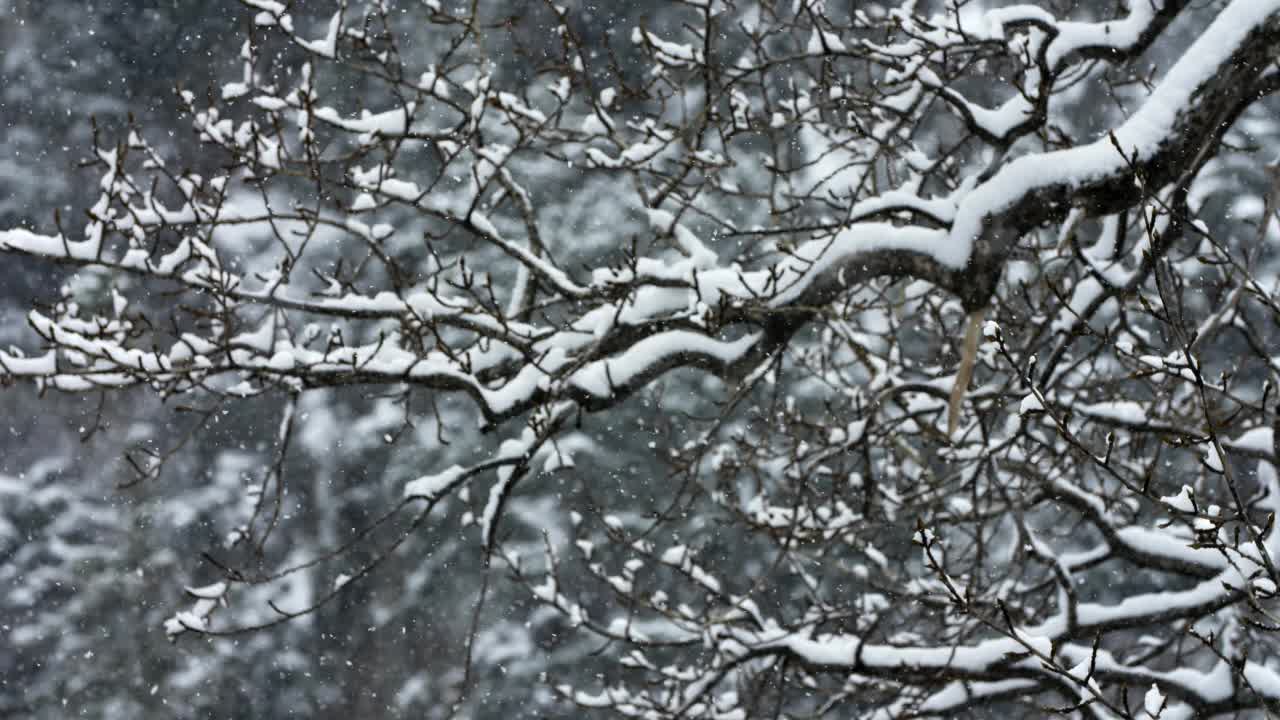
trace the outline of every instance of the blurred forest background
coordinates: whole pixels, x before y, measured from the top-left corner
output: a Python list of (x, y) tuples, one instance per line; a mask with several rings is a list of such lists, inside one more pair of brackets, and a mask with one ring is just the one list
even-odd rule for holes
[[(219, 410), (202, 432), (189, 435), (194, 413), (173, 413), (145, 394), (113, 395), (108, 404), (16, 386), (0, 391), (0, 717), (182, 718), (389, 717), (553, 718), (579, 716), (540, 682), (545, 674), (591, 676), (594, 645), (576, 645), (560, 617), (534, 608), (521, 588), (494, 579), (479, 618), (472, 616), (484, 577), (479, 545), (452, 524), (436, 524), (415, 535), (375, 577), (310, 616), (242, 637), (165, 639), (162, 621), (187, 603), (181, 586), (207, 583), (199, 553), (219, 545), (240, 510), (244, 486), (271, 462), (270, 441), (279, 422), (279, 408), (266, 398)], [(178, 85), (199, 93), (239, 73), (236, 51), (249, 14), (236, 2), (197, 0), (0, 0), (0, 227), (50, 228), (57, 217), (75, 228), (95, 194), (76, 163), (90, 151), (94, 124), (109, 142), (131, 115), (185, 164), (199, 166), (189, 122), (173, 98)], [(489, 441), (457, 431), (443, 445), (430, 422), (404, 432), (404, 409), (392, 399), (325, 391), (306, 395), (300, 436), (287, 462), (293, 478), (290, 536), (299, 547), (329, 545), (370, 520), (371, 509), (394, 503), (425, 458), (440, 468)], [(608, 452), (581, 455), (575, 472), (541, 476), (526, 485), (510, 510), (534, 541), (565, 542), (570, 508), (589, 513), (616, 493), (637, 513), (662, 505), (660, 454), (674, 410), (702, 411), (695, 376), (677, 376), (663, 386), (669, 404), (634, 402), (583, 432), (582, 448), (596, 442)], [(23, 315), (33, 302), (54, 302), (68, 282), (91, 291), (102, 279), (5, 256), (0, 271), (0, 346), (28, 336)], [(659, 26), (669, 5), (659, 0), (568, 0), (580, 36), (627, 59), (628, 44), (608, 42), (640, 22)], [(624, 222), (599, 205), (599, 188), (588, 194), (549, 177), (547, 207), (579, 230), (575, 239), (583, 253), (618, 242)], [(161, 480), (137, 483), (123, 452), (160, 452), (180, 446)], [(751, 546), (687, 519), (690, 533), (703, 532), (724, 556), (737, 553), (749, 564)], [(515, 22), (531, 53), (552, 39), (546, 28)], [(517, 78), (527, 60), (495, 47), (494, 59)], [(1081, 104), (1095, 114), (1080, 119), (1082, 126), (1102, 124), (1120, 109)], [(302, 574), (291, 587), (292, 599), (314, 597), (317, 582)], [(1083, 16), (1114, 10), (1113, 0), (1093, 0), (1074, 9)], [(502, 3), (518, 19), (525, 1), (482, 0)], [(466, 673), (467, 638), (473, 626), (478, 629)], [(906, 526), (897, 552), (911, 552)], [(593, 477), (590, 495), (574, 476)], [(1177, 53), (1176, 41), (1162, 44), (1159, 52)]]
[[(566, 648), (555, 617), (530, 612), (527, 592), (496, 582), (489, 590), (472, 652), (473, 676), (463, 678), (468, 637), (483, 576), (479, 545), (452, 526), (419, 533), (375, 578), (309, 617), (254, 634), (222, 639), (186, 637), (171, 645), (162, 629), (163, 620), (188, 603), (181, 590), (209, 579), (189, 576), (204, 550), (218, 547), (240, 510), (244, 487), (271, 462), (270, 446), (281, 411), (268, 400), (229, 407), (187, 442), (183, 417), (142, 392), (98, 402), (16, 386), (0, 390), (0, 717), (231, 718), (306, 717), (575, 717), (579, 711), (557, 702), (539, 679), (554, 666), (571, 669), (595, 647)], [(190, 125), (174, 95), (179, 86), (200, 94), (239, 73), (237, 50), (251, 13), (238, 3), (197, 0), (0, 0), (0, 227), (49, 228), (59, 219), (75, 228), (92, 198), (92, 177), (77, 167), (91, 151), (94, 128), (111, 144), (132, 115), (158, 148), (199, 169)], [(329, 544), (370, 520), (370, 513), (397, 500), (422, 459), (475, 452), (485, 439), (455, 436), (442, 446), (431, 428), (409, 438), (398, 432), (404, 411), (393, 399), (311, 393), (302, 409), (305, 424), (290, 456), (294, 514), (313, 526), (291, 526), (292, 537)], [(68, 283), (95, 288), (101, 279), (7, 256), (0, 274), (0, 346), (30, 337), (24, 317), (32, 302), (54, 303)], [(640, 21), (660, 22), (664, 2), (571, 3), (582, 36), (605, 48), (605, 36)], [(550, 512), (571, 490), (563, 479), (527, 491), (512, 510), (533, 528), (564, 539), (565, 512)], [(616, 433), (604, 472), (618, 480), (654, 463), (645, 437)], [(583, 227), (582, 247), (608, 244), (603, 228), (614, 220), (596, 212), (587, 196), (560, 192), (559, 210)], [(144, 452), (181, 446), (161, 480), (138, 484), (122, 450)], [(531, 52), (552, 39), (545, 27), (515, 25)], [(294, 16), (319, 23), (331, 9), (299, 2)], [(492, 59), (513, 75), (527, 66), (498, 47)], [(291, 600), (312, 597), (305, 578)], [(502, 3), (518, 18), (524, 2)], [(632, 411), (621, 423), (645, 422)]]

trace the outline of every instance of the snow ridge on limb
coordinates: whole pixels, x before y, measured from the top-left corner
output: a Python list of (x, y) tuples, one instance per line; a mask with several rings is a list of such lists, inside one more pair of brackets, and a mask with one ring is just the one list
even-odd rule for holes
[[(999, 168), (991, 178), (956, 196), (955, 220), (947, 231), (879, 223), (854, 224), (827, 238), (808, 241), (776, 265), (756, 270), (706, 267), (705, 255), (662, 268), (661, 279), (674, 287), (653, 292), (640, 257), (634, 273), (606, 273), (589, 287), (579, 286), (557, 267), (505, 240), (481, 214), (453, 209), (476, 203), (485, 193), (467, 193), (433, 207), (420, 205), (428, 195), (416, 185), (385, 177), (386, 171), (363, 171), (356, 183), (365, 190), (458, 223), (530, 268), (548, 290), (597, 307), (583, 315), (577, 326), (611, 315), (625, 317), (627, 326), (692, 319), (696, 310), (689, 302), (725, 309), (715, 326), (733, 325), (744, 316), (734, 306), (765, 300), (769, 310), (752, 310), (753, 319), (796, 315), (792, 307), (823, 305), (848, 287), (880, 275), (906, 274), (946, 287), (975, 307), (985, 302), (1017, 237), (1078, 207), (1100, 212), (1133, 200), (1138, 182), (1156, 185), (1190, 177), (1210, 155), (1190, 150), (1212, 144), (1234, 117), (1256, 96), (1260, 66), (1248, 59), (1266, 54), (1275, 43), (1276, 3), (1235, 2), (1225, 8), (1131, 118), (1107, 136), (1083, 146), (1021, 157)], [(516, 328), (467, 299), (421, 287), (431, 324), (453, 325), (489, 335), (500, 349), (461, 362), (447, 356), (410, 357), (391, 339), (335, 359), (289, 345), (245, 346), (238, 362), (214, 362), (200, 374), (271, 372), (273, 362), (294, 364), (280, 375), (294, 374), (310, 385), (401, 378), (430, 387), (467, 388), (493, 418), (515, 415), (548, 400), (537, 392), (550, 383), (576, 388), (597, 404), (611, 396), (608, 361), (593, 360), (574, 377), (558, 377), (558, 367), (515, 375), (501, 392), (473, 383), (475, 364), (500, 377), (511, 372), (519, 358), (565, 353), (560, 367), (574, 365), (569, 356), (599, 343), (581, 343), (569, 333), (531, 327)], [(0, 232), (0, 248), (59, 261), (177, 279), (192, 288), (320, 316), (414, 318), (413, 291), (368, 296), (348, 293), (315, 301), (290, 292), (291, 283), (276, 281), (257, 291), (244, 290), (245, 280), (220, 268), (210, 244), (195, 238), (157, 261), (136, 249), (114, 254), (102, 248), (101, 235), (113, 232), (138, 237), (158, 229), (266, 224), (286, 217), (203, 204), (194, 197), (200, 178), (177, 179), (187, 202), (175, 211), (146, 196), (131, 204), (139, 186), (111, 160), (104, 181), (106, 190), (83, 242), (17, 230)], [(613, 352), (612, 364), (629, 379), (688, 363), (727, 367), (745, 356), (750, 343), (738, 342), (722, 350), (695, 349), (707, 342), (688, 331), (659, 340), (636, 332), (633, 353)], [(118, 348), (81, 345), (81, 350), (98, 356), (98, 365), (58, 374), (11, 371), (71, 389), (102, 383), (117, 386), (143, 358)], [(222, 138), (230, 152), (247, 152), (260, 142), (260, 128), (241, 140)], [(333, 226), (342, 220), (298, 212), (298, 221)], [(172, 359), (153, 353), (149, 366), (163, 372)], [(1163, 15), (1133, 13), (1125, 27), (1144, 17), (1152, 24)], [(619, 303), (600, 302), (626, 291), (634, 296)], [(73, 332), (64, 339), (45, 337), (52, 342), (81, 342)], [(490, 162), (478, 153), (477, 173)], [(1070, 36), (1083, 36), (1085, 28), (1072, 26)], [(647, 352), (659, 342), (667, 349), (658, 354)], [(673, 221), (671, 232), (690, 232)], [(476, 101), (492, 99), (489, 92), (479, 92)], [(396, 133), (379, 127), (377, 135)]]

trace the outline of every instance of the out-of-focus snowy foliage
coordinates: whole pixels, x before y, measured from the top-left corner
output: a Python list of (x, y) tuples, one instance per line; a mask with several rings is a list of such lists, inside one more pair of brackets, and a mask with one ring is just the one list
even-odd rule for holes
[[(693, 0), (654, 3), (247, 0), (153, 6), (0, 0), (3, 140), (0, 251), (4, 296), (25, 314), (0, 328), (6, 434), (0, 482), (0, 713), (44, 717), (578, 717), (586, 713), (643, 718), (1066, 716), (1113, 718), (1260, 716), (1280, 709), (1277, 428), (1280, 174), (1272, 93), (1280, 87), (1280, 0), (992, 3)], [(85, 139), (85, 174), (66, 172), (62, 144)]]

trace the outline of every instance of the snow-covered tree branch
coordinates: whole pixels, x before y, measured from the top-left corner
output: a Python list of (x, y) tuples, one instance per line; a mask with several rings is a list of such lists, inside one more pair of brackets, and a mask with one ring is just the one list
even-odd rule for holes
[[(58, 302), (28, 314), (38, 346), (0, 351), (0, 377), (50, 391), (111, 397), (133, 387), (209, 415), (254, 398), (279, 404), (277, 423), (260, 438), (273, 460), (249, 486), (223, 546), (208, 550), (191, 601), (164, 625), (169, 635), (238, 633), (304, 616), (372, 578), (422, 527), (463, 526), (489, 572), (505, 575), (611, 666), (599, 676), (552, 666), (551, 680), (565, 701), (635, 717), (954, 717), (976, 706), (1099, 717), (1205, 717), (1280, 711), (1276, 410), (1280, 293), (1274, 226), (1272, 91), (1280, 88), (1280, 0), (1132, 0), (1101, 12), (1040, 4), (687, 0), (633, 26), (599, 29), (580, 6), (490, 3), (342, 1), (317, 25), (277, 0), (240, 0), (247, 18), (236, 83), (177, 96), (195, 132), (187, 155), (167, 156), (141, 128), (95, 144), (96, 198), (83, 225), (60, 216), (47, 230), (0, 229), (0, 248), (106, 280), (96, 293), (70, 282)], [(398, 504), (370, 509), (365, 523), (298, 558), (289, 539), (290, 453), (314, 394), (349, 387), (402, 399), (404, 416), (384, 442), (426, 449)], [(610, 492), (586, 465), (609, 465), (608, 435), (649, 437), (652, 459)], [(556, 478), (582, 491), (552, 495), (555, 520), (533, 521), (511, 504)], [(301, 574), (331, 578), (305, 601), (287, 607), (258, 592)], [(131, 457), (139, 483), (164, 479), (166, 451)], [(442, 450), (454, 437), (478, 446), (462, 460)]]

